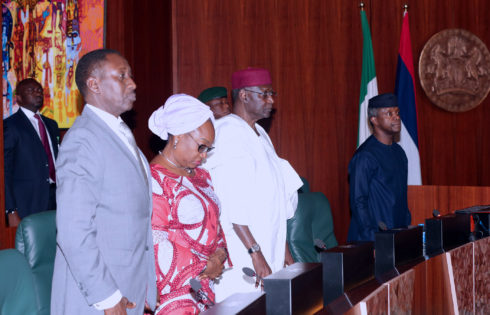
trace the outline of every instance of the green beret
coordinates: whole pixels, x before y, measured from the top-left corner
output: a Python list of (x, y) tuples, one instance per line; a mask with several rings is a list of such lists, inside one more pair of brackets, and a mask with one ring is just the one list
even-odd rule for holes
[(202, 91), (198, 97), (199, 100), (204, 103), (217, 98), (226, 98), (227, 96), (227, 89), (224, 87), (212, 87)]

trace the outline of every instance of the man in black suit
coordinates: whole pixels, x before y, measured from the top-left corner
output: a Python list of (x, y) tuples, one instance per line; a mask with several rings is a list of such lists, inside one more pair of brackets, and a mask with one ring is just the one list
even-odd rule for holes
[(18, 84), (16, 90), (16, 100), (20, 107), (17, 112), (3, 121), (4, 131), (5, 204), (8, 226), (17, 226), (22, 218), (31, 214), (56, 208), (56, 181), (54, 161), (57, 157), (60, 132), (56, 122), (40, 114), (39, 110), (43, 107), (43, 87), (35, 80), (29, 77)]

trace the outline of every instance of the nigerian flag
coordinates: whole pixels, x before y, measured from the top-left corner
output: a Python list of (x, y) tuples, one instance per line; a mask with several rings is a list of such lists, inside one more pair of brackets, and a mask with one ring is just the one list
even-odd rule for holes
[(374, 57), (370, 31), (365, 11), (361, 9), (361, 19), (363, 38), (363, 50), (362, 71), (359, 106), (359, 124), (357, 145), (358, 147), (371, 135), (371, 131), (369, 127), (367, 114), (368, 104), (368, 100), (378, 94), (377, 82), (376, 77)]

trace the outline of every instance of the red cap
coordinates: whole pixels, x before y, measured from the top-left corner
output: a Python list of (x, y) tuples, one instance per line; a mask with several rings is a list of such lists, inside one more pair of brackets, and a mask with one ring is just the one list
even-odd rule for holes
[(253, 68), (249, 67), (249, 68), (242, 70), (237, 71), (232, 74), (232, 89), (238, 89), (246, 87), (265, 85), (272, 84), (270, 73), (268, 70), (260, 68)]

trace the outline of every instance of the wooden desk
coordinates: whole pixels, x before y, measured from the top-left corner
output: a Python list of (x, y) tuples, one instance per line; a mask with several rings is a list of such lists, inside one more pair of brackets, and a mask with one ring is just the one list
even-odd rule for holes
[(490, 187), (460, 186), (435, 186), (423, 185), (421, 186), (408, 186), (407, 198), (408, 200), (408, 205), (412, 215), (412, 225), (424, 223), (426, 218), (431, 218), (433, 209), (437, 209), (442, 215), (452, 213), (456, 210), (465, 208), (476, 205), (490, 205)]
[[(490, 314), (490, 264), (488, 260), (490, 253), (490, 236), (461, 246), (450, 251), (434, 257), (419, 264), (395, 278), (381, 285), (369, 294), (362, 300), (345, 313), (350, 315), (365, 314), (439, 314), (443, 315), (450, 314)], [(326, 310), (317, 314), (329, 314)]]

